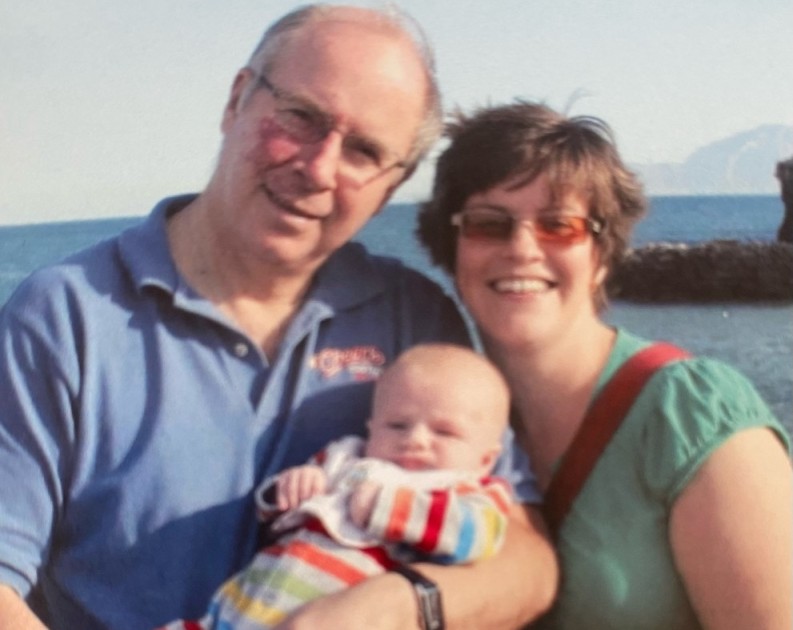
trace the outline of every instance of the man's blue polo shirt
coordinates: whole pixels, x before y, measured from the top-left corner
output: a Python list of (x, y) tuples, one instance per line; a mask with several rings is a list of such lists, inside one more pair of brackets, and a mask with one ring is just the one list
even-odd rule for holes
[(251, 489), (261, 480), (287, 466), (303, 462), (327, 442), (347, 433), (363, 434), (374, 377), (405, 348), (424, 341), (470, 342), (456, 307), (433, 283), (394, 260), (372, 257), (357, 243), (342, 247), (320, 270), (306, 301), (289, 328), (275, 362), (270, 362), (234, 324), (187, 286), (177, 272), (169, 252), (165, 230), (167, 216), (195, 198), (188, 196), (161, 201), (145, 222), (58, 265), (33, 274), (17, 289), (0, 314), (0, 580), (23, 594), (51, 628), (137, 630), (202, 612), (215, 588), (250, 559), (257, 537)]

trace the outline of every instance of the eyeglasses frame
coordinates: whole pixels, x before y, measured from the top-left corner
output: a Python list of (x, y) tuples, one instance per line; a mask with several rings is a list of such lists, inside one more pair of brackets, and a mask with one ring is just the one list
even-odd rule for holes
[[(359, 136), (347, 134), (333, 122), (333, 116), (305, 99), (275, 85), (264, 73), (248, 68), (252, 72), (257, 88), (263, 88), (272, 94), (276, 101), (291, 101), (295, 103), (301, 103), (322, 121), (322, 126), (318, 130), (318, 135), (312, 135), (305, 139), (295, 135), (294, 131), (287, 128), (282, 127), (283, 131), (302, 145), (309, 145), (323, 141), (334, 129), (342, 135), (342, 142), (348, 138)], [(407, 169), (410, 164), (409, 159), (399, 157), (399, 154), (383, 146), (377, 141), (366, 138), (360, 138), (365, 142), (377, 147), (383, 154), (385, 159), (386, 166), (378, 165), (376, 171), (359, 182), (365, 184), (391, 170), (396, 169)]]
[[(510, 221), (510, 228), (508, 236), (502, 239), (497, 237), (483, 237), (479, 240), (503, 241), (507, 241), (512, 238), (518, 226), (524, 224), (530, 224), (532, 232), (539, 241), (563, 244), (572, 244), (580, 240), (575, 238), (569, 240), (562, 238), (556, 240), (552, 238), (542, 238), (538, 236), (535, 226), (537, 219), (519, 219), (506, 212), (501, 212), (495, 209), (489, 210), (483, 208), (479, 211), (484, 210), (490, 212), (495, 215), (498, 214)], [(584, 220), (587, 226), (588, 232), (594, 239), (601, 235), (606, 224), (605, 221), (587, 216), (573, 215), (560, 215), (572, 218)], [(461, 236), (465, 237), (463, 230), (464, 214), (478, 211), (472, 209), (466, 210), (464, 209), (455, 213), (450, 216), (450, 224), (458, 229)]]

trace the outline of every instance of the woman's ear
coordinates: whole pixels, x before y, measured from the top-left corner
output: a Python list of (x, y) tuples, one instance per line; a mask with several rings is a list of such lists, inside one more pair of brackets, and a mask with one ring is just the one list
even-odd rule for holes
[(593, 293), (597, 291), (603, 284), (608, 274), (608, 268), (605, 264), (601, 264), (598, 268), (594, 275), (592, 283), (592, 287)]

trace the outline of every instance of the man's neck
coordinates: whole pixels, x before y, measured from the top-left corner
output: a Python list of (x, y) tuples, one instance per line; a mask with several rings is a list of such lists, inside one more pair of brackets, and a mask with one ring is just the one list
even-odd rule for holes
[(179, 273), (194, 291), (214, 304), (261, 348), (268, 357), (274, 357), (290, 321), (300, 308), (313, 277), (313, 269), (298, 273), (267, 264), (232, 248), (222, 247), (208, 220), (210, 209), (203, 205), (201, 197), (168, 220), (167, 229), (171, 253)]

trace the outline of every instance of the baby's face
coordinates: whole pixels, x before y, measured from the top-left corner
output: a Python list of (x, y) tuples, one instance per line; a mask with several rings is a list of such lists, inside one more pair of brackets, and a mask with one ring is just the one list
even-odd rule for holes
[(484, 475), (489, 473), (499, 452), (503, 425), (496, 420), (499, 413), (505, 415), (505, 408), (495, 408), (485, 397), (467, 387), (457, 386), (447, 381), (404, 373), (395, 377), (377, 392), (372, 418), (369, 423), (369, 438), (365, 455), (389, 461), (403, 468), (413, 470), (448, 469), (472, 471)]

